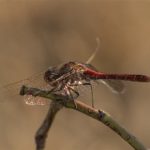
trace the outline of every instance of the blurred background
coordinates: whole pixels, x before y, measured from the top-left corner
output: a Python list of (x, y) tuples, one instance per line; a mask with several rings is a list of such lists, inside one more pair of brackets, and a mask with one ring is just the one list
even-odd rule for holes
[[(1, 86), (20, 80), (44, 70), (50, 66), (54, 66), (65, 62), (72, 61), (86, 62), (96, 48), (96, 37), (100, 37), (100, 49), (92, 63), (95, 67), (101, 71), (117, 73), (134, 73), (150, 75), (150, 3), (145, 0), (141, 1), (127, 0), (122, 1), (120, 0), (87, 0), (89, 1), (81, 0), (32, 0), (28, 1), (22, 0), (0, 0), (0, 80)], [(45, 149), (66, 150), (91, 150), (95, 149), (112, 150), (133, 150), (130, 146), (111, 130), (99, 122), (75, 111), (64, 109), (59, 112), (49, 133)], [(132, 83), (126, 82), (126, 92), (122, 95), (115, 95), (103, 85), (96, 87), (94, 91), (95, 106), (108, 112), (116, 120), (139, 139), (146, 147), (150, 147), (150, 118), (148, 117), (150, 113), (150, 83)], [(18, 150), (35, 149), (34, 134), (42, 122), (48, 110), (48, 106), (30, 106), (26, 105), (21, 98), (11, 96), (6, 99), (1, 99), (1, 101), (10, 101), (7, 103), (0, 103), (0, 149), (7, 150)]]

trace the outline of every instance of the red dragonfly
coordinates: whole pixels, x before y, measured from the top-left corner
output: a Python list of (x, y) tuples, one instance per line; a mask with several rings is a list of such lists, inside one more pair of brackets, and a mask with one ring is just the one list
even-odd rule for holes
[[(120, 80), (143, 82), (150, 82), (150, 77), (145, 75), (133, 74), (113, 74), (100, 72), (95, 69), (92, 65), (83, 63), (75, 62), (70, 62), (63, 65), (59, 68), (55, 67), (54, 68), (50, 68), (46, 71), (44, 75), (44, 79), (49, 85), (53, 87), (51, 91), (55, 92), (59, 91), (63, 91), (66, 95), (74, 97), (73, 96), (75, 93), (77, 98), (79, 96), (79, 92), (75, 88), (81, 85), (87, 85), (91, 87), (92, 90), (92, 86), (91, 81), (101, 80), (104, 83), (108, 86), (115, 92), (121, 93), (124, 91), (124, 87), (122, 82)], [(93, 101), (92, 104), (93, 106)]]
[[(99, 80), (106, 85), (111, 88), (113, 92), (120, 93), (124, 92), (124, 86), (121, 80), (137, 82), (150, 82), (150, 77), (145, 75), (135, 74), (115, 74), (100, 72), (91, 65), (90, 64), (75, 62), (72, 61), (55, 67), (51, 67), (44, 72), (43, 72), (39, 75), (34, 76), (32, 77), (7, 86), (5, 87), (9, 90), (14, 88), (14, 86), (17, 86), (17, 93), (19, 93), (20, 87), (24, 84), (32, 85), (37, 86), (31, 83), (36, 83), (39, 81), (41, 84), (41, 78), (40, 80), (41, 76), (45, 82), (44, 83), (43, 81), (44, 85), (40, 87), (43, 89), (50, 90), (50, 92), (60, 93), (60, 92), (73, 99), (76, 99), (80, 94), (79, 90), (78, 92), (78, 87), (82, 85), (83, 86), (90, 86), (92, 91), (92, 86), (91, 82)], [(32, 105), (42, 105), (46, 104), (46, 100), (41, 99), (30, 96), (26, 96), (25, 100), (26, 103)], [(92, 106), (94, 106), (93, 100), (92, 102)]]

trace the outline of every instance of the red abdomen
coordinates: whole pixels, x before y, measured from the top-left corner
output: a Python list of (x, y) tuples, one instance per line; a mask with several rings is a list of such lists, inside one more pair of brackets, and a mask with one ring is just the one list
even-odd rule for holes
[(103, 79), (107, 79), (120, 80), (133, 81), (137, 82), (135, 81), (140, 82), (150, 82), (150, 77), (145, 75), (135, 74), (117, 74), (103, 73), (94, 71), (90, 69), (86, 69), (84, 72), (85, 75), (89, 77), (89, 78), (94, 80)]

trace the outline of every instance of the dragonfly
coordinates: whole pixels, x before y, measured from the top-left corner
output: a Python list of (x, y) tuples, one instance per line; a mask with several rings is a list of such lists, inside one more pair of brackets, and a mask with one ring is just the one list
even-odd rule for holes
[[(92, 65), (87, 63), (83, 63), (74, 61), (70, 61), (70, 62), (65, 63), (58, 66), (50, 67), (45, 71), (24, 80), (5, 86), (5, 88), (9, 90), (12, 89), (17, 89), (17, 93), (19, 93), (20, 88), (23, 84), (26, 85), (32, 85), (37, 86), (35, 85), (39, 83), (42, 84), (40, 88), (48, 90), (51, 92), (55, 93), (59, 93), (63, 94), (67, 96), (71, 99), (74, 100), (80, 96), (80, 92), (78, 89), (78, 87), (82, 86), (86, 87), (90, 87), (92, 95), (92, 105), (94, 108), (93, 93), (93, 86), (92, 82), (95, 82), (100, 81), (112, 90), (112, 92), (117, 93), (123, 93), (125, 88), (123, 83), (122, 81), (143, 82), (150, 82), (150, 76), (138, 74), (123, 74), (107, 73), (99, 71)], [(42, 98), (33, 97), (32, 95), (30, 96), (25, 97), (25, 100), (26, 104), (33, 105), (43, 105), (47, 104), (47, 103), (46, 99), (40, 99)], [(32, 83), (36, 83), (36, 84), (32, 84)], [(14, 87), (16, 86), (17, 88)]]
[[(106, 85), (111, 88), (113, 92), (118, 93), (123, 93), (124, 89), (124, 86), (121, 80), (137, 82), (150, 82), (150, 77), (145, 75), (137, 74), (116, 74), (100, 72), (93, 66), (90, 64), (75, 62), (72, 61), (64, 64), (58, 69), (57, 67), (51, 68), (50, 68), (45, 72), (44, 76), (44, 80), (53, 87), (51, 91), (53, 92), (62, 91), (67, 95), (73, 98), (73, 94), (75, 94), (77, 98), (80, 94), (76, 89), (76, 87), (81, 86), (79, 85), (90, 86), (91, 88), (91, 93), (92, 91), (92, 85), (91, 81), (95, 81), (100, 80)], [(92, 106), (94, 106), (94, 102), (92, 100)]]

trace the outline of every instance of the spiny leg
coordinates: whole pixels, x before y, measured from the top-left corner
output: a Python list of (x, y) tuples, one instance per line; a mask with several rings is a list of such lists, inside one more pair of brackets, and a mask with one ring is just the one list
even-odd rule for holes
[(73, 95), (72, 94), (73, 91), (76, 95), (76, 99), (79, 95), (79, 92), (74, 89), (70, 86), (67, 86), (67, 92), (69, 92), (69, 94), (67, 94), (71, 97), (71, 101), (72, 99), (76, 108), (77, 108), (77, 104), (76, 103)]
[(58, 85), (54, 87), (48, 92), (53, 93), (51, 92), (55, 93), (53, 92), (58, 92), (62, 90), (63, 90), (64, 86), (65, 85)]
[[(76, 98), (75, 96), (76, 99), (79, 95), (79, 92), (74, 89), (70, 86), (68, 86), (68, 89), (76, 94)], [(73, 96), (71, 92), (70, 94)], [(73, 99), (74, 99), (74, 98), (73, 97)]]
[[(81, 82), (80, 84), (76, 83), (70, 85), (73, 86), (77, 86), (82, 85), (86, 85), (90, 86), (90, 88), (92, 96), (92, 106), (94, 109), (94, 101), (93, 88), (91, 83), (89, 82)], [(76, 92), (79, 97), (79, 92), (78, 92), (72, 88), (71, 89), (75, 94)]]
[(60, 91), (56, 88), (59, 88), (57, 86), (53, 88), (49, 91), (50, 93)]

